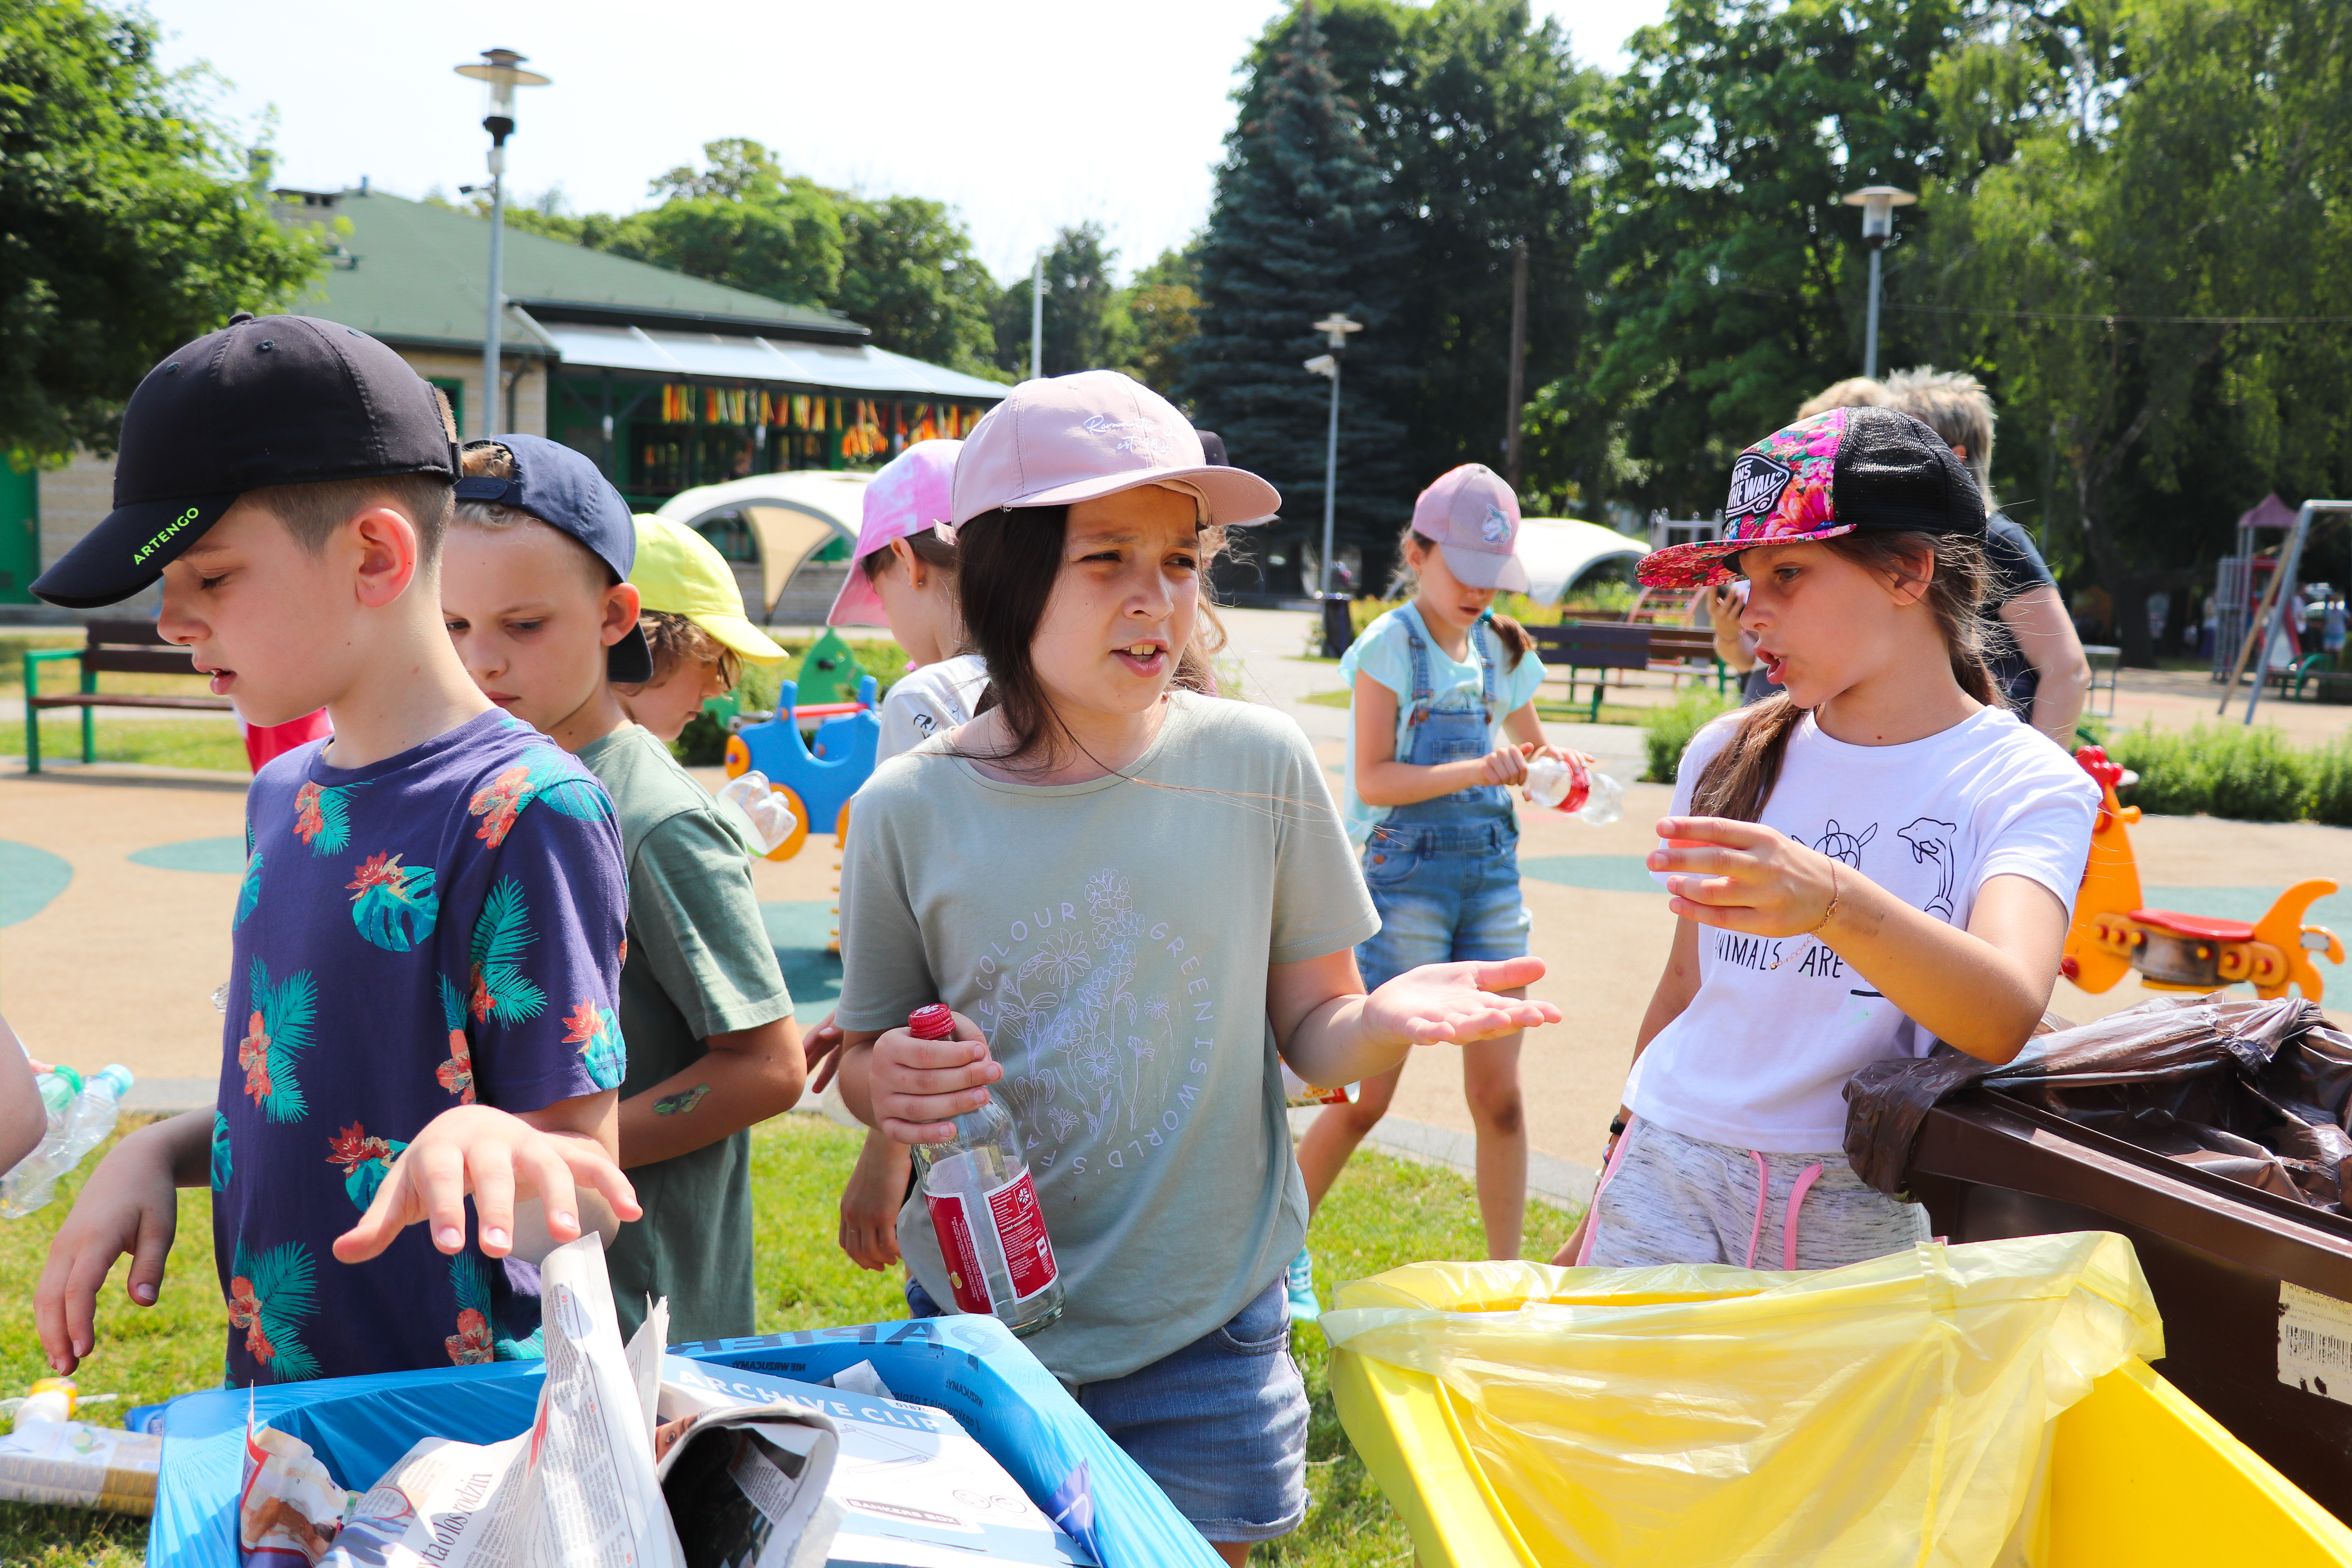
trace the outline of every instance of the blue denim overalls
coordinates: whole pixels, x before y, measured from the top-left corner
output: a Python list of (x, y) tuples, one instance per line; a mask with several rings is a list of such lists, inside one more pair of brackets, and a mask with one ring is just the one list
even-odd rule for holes
[[(1419, 964), (1469, 960), (1489, 961), (1525, 954), (1529, 922), (1519, 891), (1517, 819), (1507, 786), (1478, 785), (1394, 809), (1373, 829), (1360, 860), (1383, 929), (1357, 950), (1368, 989)], [(1496, 638), (1484, 617), (1469, 630), (1469, 646), (1481, 668), (1481, 689), (1475, 700), (1452, 693), (1444, 703), (1435, 700), (1427, 641), (1417, 613), (1402, 616), (1409, 641), (1413, 682), (1405, 749), (1398, 761), (1423, 767), (1480, 757), (1489, 752), (1496, 703)]]

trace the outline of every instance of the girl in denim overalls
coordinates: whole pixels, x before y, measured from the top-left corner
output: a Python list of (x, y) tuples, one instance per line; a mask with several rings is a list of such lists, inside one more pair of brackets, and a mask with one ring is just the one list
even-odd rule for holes
[[(1510, 958), (1527, 953), (1530, 920), (1520, 895), (1512, 785), (1523, 783), (1533, 754), (1564, 755), (1545, 744), (1532, 699), (1543, 675), (1522, 626), (1490, 608), (1497, 589), (1526, 590), (1528, 579), (1515, 553), (1519, 512), (1514, 493), (1491, 469), (1473, 463), (1449, 472), (1421, 495), (1399, 550), (1416, 598), (1370, 625), (1340, 664), (1354, 693), (1344, 814), (1383, 929), (1356, 951), (1368, 987), (1424, 963)], [(1464, 1047), (1465, 1088), (1476, 1132), (1477, 1190), (1490, 1257), (1516, 1258), (1520, 1250), (1528, 1153), (1517, 1069), (1520, 1037), (1513, 1035)], [(1317, 1204), (1391, 1101), (1399, 1071), (1364, 1081), (1359, 1101), (1323, 1110), (1298, 1148), (1310, 1203)], [(1309, 1260), (1303, 1250), (1290, 1275), (1294, 1316), (1316, 1311)]]

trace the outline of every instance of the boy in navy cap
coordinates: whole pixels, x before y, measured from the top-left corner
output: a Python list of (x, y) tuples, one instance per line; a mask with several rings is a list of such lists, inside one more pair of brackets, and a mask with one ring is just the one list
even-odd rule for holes
[(112, 513), (34, 585), (50, 602), (84, 608), (116, 603), (163, 579), (160, 628), (257, 725), (329, 710), (336, 733), (269, 762), (248, 790), (247, 868), (232, 915), (234, 954), (217, 1105), (132, 1132), (94, 1173), (54, 1242), (35, 1304), (46, 1353), (61, 1373), (92, 1352), (94, 1296), (116, 1258), (130, 1252), (129, 1296), (153, 1303), (174, 1233), (175, 1187), (210, 1184), (231, 1385), (411, 1369), (538, 1353), (536, 1273), (509, 1258), (538, 1202), (556, 1242), (639, 1212), (614, 1158), (624, 1054), (616, 1016), (625, 900), (619, 832), (604, 791), (572, 758), (477, 690), (443, 630), (435, 576), (458, 461), (440, 397), (381, 342), (329, 321), (241, 315), (152, 370), (126, 407)]
[(446, 626), (467, 668), (489, 700), (547, 734), (596, 774), (617, 806), (630, 904), (618, 1016), (631, 1049), (619, 1114), (620, 1157), (645, 1212), (608, 1247), (607, 1261), (625, 1333), (635, 1331), (649, 1299), (668, 1299), (672, 1342), (751, 1335), (755, 1330), (748, 1128), (787, 1110), (800, 1098), (805, 1067), (793, 1005), (761, 920), (742, 844), (662, 741), (629, 719), (614, 684), (635, 686), (654, 674), (637, 618), (635, 523), (622, 497), (584, 455), (539, 437), (505, 435), (467, 445), (439, 587)]

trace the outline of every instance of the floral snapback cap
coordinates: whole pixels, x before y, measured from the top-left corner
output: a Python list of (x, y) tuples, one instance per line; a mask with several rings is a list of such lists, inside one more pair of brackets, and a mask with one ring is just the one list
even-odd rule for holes
[(1816, 542), (1868, 528), (1979, 536), (1986, 531), (1986, 504), (1968, 469), (1929, 426), (1907, 415), (1884, 407), (1834, 408), (1784, 427), (1740, 452), (1733, 466), (1719, 538), (1668, 547), (1643, 558), (1637, 572), (1642, 584), (1658, 587), (1690, 587), (1733, 581), (1732, 557), (1758, 545)]

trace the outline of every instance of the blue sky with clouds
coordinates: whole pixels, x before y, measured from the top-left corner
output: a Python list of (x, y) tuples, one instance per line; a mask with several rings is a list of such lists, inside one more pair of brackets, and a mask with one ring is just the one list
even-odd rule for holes
[[(647, 182), (719, 136), (747, 135), (775, 147), (787, 167), (835, 185), (919, 195), (954, 205), (971, 229), (982, 259), (1002, 279), (1020, 272), (1057, 227), (1090, 218), (1102, 222), (1130, 268), (1182, 241), (1202, 223), (1231, 108), (1235, 63), (1278, 8), (1267, 0), (1210, 0), (1126, 6), (1003, 0), (993, 5), (938, 0), (677, 7), (588, 0), (362, 5), (351, 0), (150, 0), (174, 68), (206, 61), (228, 84), (210, 89), (220, 109), (257, 131), (269, 117), (279, 184), (334, 189), (360, 179), (408, 196), (483, 177), (482, 89), (451, 69), (492, 45), (518, 48), (555, 84), (520, 92), (509, 189), (527, 196), (555, 186), (575, 210), (627, 210), (646, 204)], [(1627, 35), (1663, 15), (1664, 0), (1538, 0), (1538, 12), (1560, 17), (1580, 58), (1615, 68)]]

